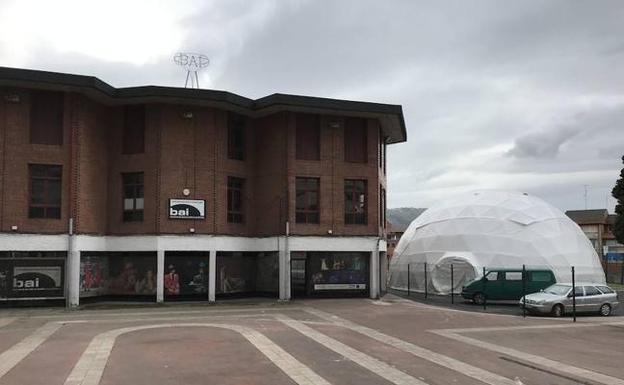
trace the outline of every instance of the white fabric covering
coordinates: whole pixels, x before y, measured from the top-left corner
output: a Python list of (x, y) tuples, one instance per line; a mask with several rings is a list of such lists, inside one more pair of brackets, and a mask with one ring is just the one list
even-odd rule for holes
[(407, 290), (407, 270), (410, 263), (410, 290), (424, 291), (425, 265), (427, 272), (428, 291), (432, 293), (450, 294), (450, 265), (453, 264), (454, 276), (454, 292), (459, 292), (465, 283), (482, 275), (483, 268), (506, 268), (521, 269), (524, 264), (528, 268), (548, 268), (553, 271), (558, 282), (571, 282), (571, 267), (575, 266), (576, 281), (605, 283), (604, 272), (598, 256), (589, 240), (578, 226), (558, 209), (538, 198), (517, 192), (488, 190), (466, 193), (437, 204), (428, 209), (411, 223), (397, 245), (390, 266), (389, 284), (392, 289)]

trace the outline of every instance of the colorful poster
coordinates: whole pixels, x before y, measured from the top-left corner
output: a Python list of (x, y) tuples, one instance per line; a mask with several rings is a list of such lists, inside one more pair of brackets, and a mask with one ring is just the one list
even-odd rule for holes
[(109, 256), (109, 273), (110, 279), (109, 294), (114, 295), (156, 295), (156, 256), (136, 255), (132, 253), (115, 253)]
[(169, 296), (203, 294), (207, 294), (208, 290), (208, 263), (209, 259), (208, 255), (195, 254), (191, 255), (184, 253), (173, 253), (165, 256), (165, 264), (164, 285), (165, 295)]
[(110, 283), (109, 278), (109, 274), (108, 257), (104, 256), (81, 256), (80, 271), (80, 297), (87, 297), (103, 295), (108, 293)]
[(219, 294), (229, 294), (255, 291), (255, 265), (256, 253), (218, 253), (217, 258), (217, 283), (216, 292)]
[(368, 274), (368, 262), (366, 253), (348, 252), (342, 252), (328, 253), (309, 253), (309, 265), (311, 277), (310, 279), (314, 290), (365, 290), (369, 279)]

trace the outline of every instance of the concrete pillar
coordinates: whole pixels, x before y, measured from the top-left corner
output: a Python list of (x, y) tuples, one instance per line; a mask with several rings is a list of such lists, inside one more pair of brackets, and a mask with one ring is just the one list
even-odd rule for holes
[(379, 298), (379, 251), (378, 247), (371, 253), (369, 270), (370, 272), (370, 298), (375, 299)]
[(164, 300), (164, 285), (165, 263), (165, 251), (160, 248), (157, 252), (157, 277), (156, 275), (157, 282), (157, 286), (156, 295), (157, 303), (162, 303)]
[(209, 265), (208, 270), (209, 274), (208, 289), (208, 298), (209, 302), (216, 302), (216, 269), (217, 269), (216, 262), (216, 258), (217, 250), (211, 250), (209, 254)]
[(67, 259), (67, 270), (67, 296), (68, 300), (67, 302), (69, 307), (75, 307), (79, 306), (80, 302), (80, 251), (76, 250), (68, 250)]
[(279, 237), (280, 242), (279, 255), (279, 299), (283, 301), (287, 301), (291, 299), (291, 282), (290, 256), (290, 252), (286, 243), (287, 241), (287, 237)]

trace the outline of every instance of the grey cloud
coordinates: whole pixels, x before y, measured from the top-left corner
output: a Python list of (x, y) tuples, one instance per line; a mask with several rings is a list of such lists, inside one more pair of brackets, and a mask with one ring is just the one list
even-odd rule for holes
[(532, 133), (521, 137), (515, 140), (515, 144), (513, 148), (507, 152), (507, 155), (519, 158), (541, 158), (552, 159), (556, 157), (559, 153), (562, 145), (580, 132), (580, 128), (569, 128), (569, 127), (548, 132)]

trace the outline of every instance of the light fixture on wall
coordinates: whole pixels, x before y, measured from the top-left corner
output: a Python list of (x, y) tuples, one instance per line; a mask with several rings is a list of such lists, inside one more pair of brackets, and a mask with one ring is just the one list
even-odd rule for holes
[(189, 228), (189, 232), (191, 233), (195, 233), (195, 228)]
[(188, 188), (184, 188), (182, 191), (182, 194), (185, 196), (189, 196), (190, 194), (190, 190)]
[(14, 225), (12, 225), (11, 228), (12, 231), (16, 231), (18, 230), (18, 226)]

